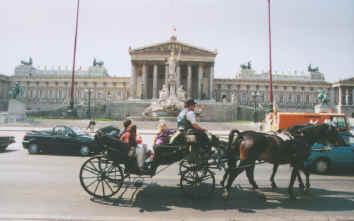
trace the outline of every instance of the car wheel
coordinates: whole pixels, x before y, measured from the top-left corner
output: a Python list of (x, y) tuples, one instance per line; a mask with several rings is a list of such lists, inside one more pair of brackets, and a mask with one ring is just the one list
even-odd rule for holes
[(90, 153), (90, 148), (87, 146), (81, 146), (80, 151), (80, 155), (83, 156), (88, 156)]
[(315, 162), (314, 166), (315, 172), (322, 174), (327, 173), (329, 169), (329, 161), (325, 159), (319, 159)]
[(31, 154), (38, 154), (39, 152), (39, 148), (37, 144), (33, 143), (29, 145), (28, 152)]

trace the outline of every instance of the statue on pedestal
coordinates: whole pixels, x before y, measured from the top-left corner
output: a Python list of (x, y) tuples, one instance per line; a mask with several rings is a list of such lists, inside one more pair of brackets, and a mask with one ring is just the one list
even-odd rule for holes
[(321, 89), (318, 90), (318, 94), (317, 98), (319, 101), (321, 105), (328, 105), (329, 102), (329, 98), (327, 94)]
[(20, 86), (18, 82), (16, 82), (14, 87), (9, 91), (8, 96), (11, 99), (15, 99), (19, 96), (23, 96), (24, 90), (22, 86)]
[(176, 96), (176, 74), (177, 76), (176, 71), (177, 65), (180, 59), (181, 49), (179, 52), (178, 56), (176, 57), (174, 49), (172, 49), (171, 52), (170, 56), (167, 61), (168, 67), (168, 79), (167, 79), (169, 91), (170, 96)]
[(159, 95), (159, 99), (162, 100), (166, 100), (168, 98), (169, 94), (168, 89), (166, 84), (164, 84), (162, 89), (160, 90)]

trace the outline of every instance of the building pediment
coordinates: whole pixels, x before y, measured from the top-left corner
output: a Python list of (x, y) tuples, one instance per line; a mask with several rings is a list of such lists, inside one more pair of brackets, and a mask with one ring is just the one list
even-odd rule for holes
[(129, 51), (130, 55), (134, 56), (139, 55), (160, 55), (167, 56), (172, 52), (170, 51), (174, 50), (176, 54), (182, 53), (181, 54), (181, 56), (186, 56), (190, 55), (195, 56), (215, 57), (217, 54), (217, 52), (190, 45), (182, 42), (177, 41), (175, 38), (171, 38), (171, 40), (169, 41), (156, 44), (148, 46), (132, 49), (133, 48), (129, 48)]

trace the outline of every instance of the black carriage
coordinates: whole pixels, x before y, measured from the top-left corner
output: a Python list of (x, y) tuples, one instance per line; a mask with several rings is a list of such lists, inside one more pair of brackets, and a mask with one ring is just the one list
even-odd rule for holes
[[(180, 186), (184, 193), (193, 198), (206, 197), (213, 193), (215, 188), (215, 177), (212, 168), (222, 168), (225, 161), (220, 150), (212, 153), (202, 151), (196, 140), (196, 136), (192, 133), (187, 133), (175, 134), (172, 144), (163, 144), (154, 146), (155, 156), (152, 161), (145, 161), (143, 170), (139, 170), (137, 164), (135, 157), (128, 157), (129, 153), (129, 146), (119, 140), (119, 129), (112, 127), (107, 127), (101, 129), (96, 132), (95, 139), (98, 144), (102, 146), (103, 152), (96, 156), (92, 157), (85, 161), (80, 170), (80, 182), (85, 191), (95, 197), (110, 197), (117, 193), (126, 182), (131, 183), (131, 179), (138, 178), (150, 178), (158, 174), (163, 169), (157, 170), (162, 166), (167, 166), (180, 161)], [(218, 139), (212, 135), (210, 141), (216, 141), (215, 146), (219, 148)]]

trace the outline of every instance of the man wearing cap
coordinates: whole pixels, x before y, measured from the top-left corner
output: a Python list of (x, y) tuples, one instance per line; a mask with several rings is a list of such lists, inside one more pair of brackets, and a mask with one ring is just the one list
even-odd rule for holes
[(183, 131), (187, 131), (188, 129), (192, 129), (197, 135), (203, 147), (210, 149), (209, 144), (209, 139), (206, 133), (206, 129), (204, 129), (200, 127), (196, 120), (196, 116), (194, 112), (195, 107), (196, 103), (193, 99), (190, 99), (185, 102), (185, 106), (184, 110), (181, 111), (177, 118), (177, 124), (178, 130)]

